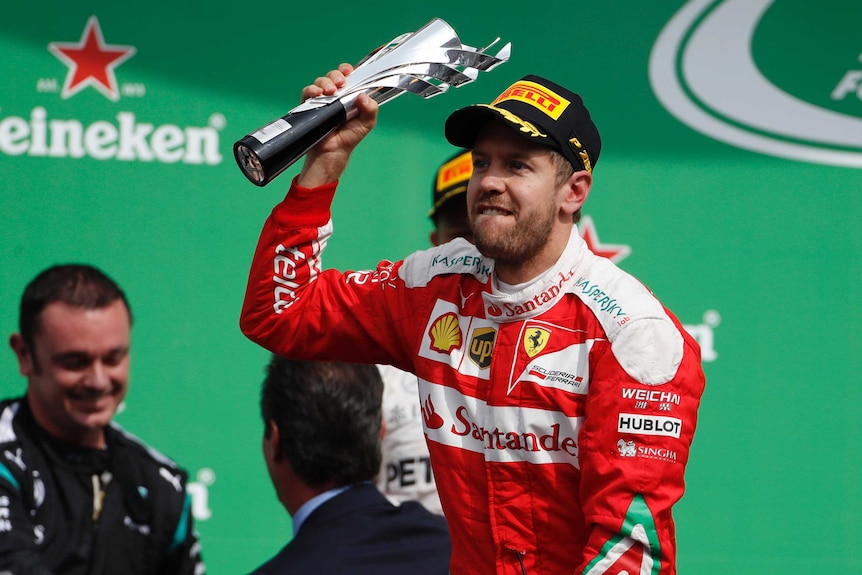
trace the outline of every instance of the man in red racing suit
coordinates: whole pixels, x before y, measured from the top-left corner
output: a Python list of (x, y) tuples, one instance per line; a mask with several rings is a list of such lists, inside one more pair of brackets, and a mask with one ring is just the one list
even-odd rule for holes
[[(336, 183), (304, 188), (296, 180), (266, 221), (253, 260), (240, 325), (247, 337), (275, 353), (297, 359), (390, 364), (416, 374), (431, 462), (452, 538), (452, 574), (636, 574), (669, 575), (675, 573), (675, 537), (671, 509), (684, 493), (684, 475), (704, 382), (698, 345), (648, 289), (606, 259), (592, 254), (573, 226), (557, 262), (529, 282), (507, 286), (497, 277), (500, 264), (461, 238), (394, 263), (381, 262), (375, 271), (321, 271), (321, 255), (331, 232), (330, 207)], [(530, 80), (571, 97), (565, 89), (533, 76)], [(520, 119), (531, 113), (520, 109)]]

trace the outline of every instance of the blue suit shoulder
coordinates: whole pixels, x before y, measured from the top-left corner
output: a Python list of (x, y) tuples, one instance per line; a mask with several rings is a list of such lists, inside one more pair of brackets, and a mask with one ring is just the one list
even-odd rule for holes
[(428, 511), (417, 502), (407, 502), (399, 506), (392, 505), (372, 484), (362, 484), (353, 487), (326, 502), (309, 515), (296, 537), (285, 546), (276, 556), (256, 570), (252, 575), (282, 575), (295, 572), (343, 573), (353, 575), (400, 575), (406, 573), (425, 575), (446, 575), (449, 570), (451, 545), (445, 519)]

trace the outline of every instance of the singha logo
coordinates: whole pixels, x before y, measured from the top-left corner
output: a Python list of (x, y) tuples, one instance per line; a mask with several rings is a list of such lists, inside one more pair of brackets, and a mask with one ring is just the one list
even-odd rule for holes
[(634, 457), (636, 454), (636, 449), (634, 441), (627, 441), (621, 439), (616, 443), (621, 457)]

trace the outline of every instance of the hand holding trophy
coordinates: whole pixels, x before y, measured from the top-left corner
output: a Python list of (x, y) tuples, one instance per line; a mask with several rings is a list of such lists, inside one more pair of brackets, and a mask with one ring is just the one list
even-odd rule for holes
[(453, 29), (442, 19), (434, 19), (418, 31), (400, 35), (365, 58), (346, 79), (346, 83), (332, 95), (310, 98), (281, 117), (234, 143), (234, 154), (238, 165), (248, 179), (257, 186), (265, 186), (301, 157), (329, 133), (356, 115), (355, 101), (360, 93), (365, 93), (381, 105), (407, 91), (428, 99), (445, 92), (451, 86), (457, 87), (477, 79), (479, 71), (488, 71), (509, 58), (512, 44), (508, 43), (493, 56), (485, 53), (499, 38), (484, 48), (478, 49), (463, 45)]

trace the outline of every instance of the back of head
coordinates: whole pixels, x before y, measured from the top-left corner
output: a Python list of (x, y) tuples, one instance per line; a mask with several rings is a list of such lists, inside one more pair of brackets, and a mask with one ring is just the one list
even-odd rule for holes
[(461, 150), (444, 161), (436, 171), (432, 187), (432, 207), (428, 214), (434, 223), (434, 229), (430, 235), (431, 245), (439, 245), (458, 237), (462, 237), (472, 242), (473, 238), (469, 222), (466, 197), (467, 186), (473, 169), (471, 150)]
[(381, 462), (381, 437), (383, 384), (377, 366), (336, 362), (303, 362), (274, 356), (268, 366), (261, 394), (261, 411), (268, 438), (271, 421), (278, 427), (281, 447), (296, 474), (309, 486), (318, 487), (330, 484), (342, 486), (373, 479), (379, 470)]
[(441, 163), (436, 172), (432, 187), (432, 207), (428, 215), (436, 224), (439, 213), (454, 205), (461, 211), (466, 211), (465, 201), (468, 181), (472, 173), (472, 159), (470, 150), (461, 150)]
[(22, 338), (28, 347), (32, 349), (35, 335), (39, 329), (39, 315), (51, 303), (59, 302), (73, 307), (87, 309), (98, 309), (106, 307), (118, 300), (122, 301), (129, 312), (129, 317), (131, 322), (131, 310), (125, 295), (118, 285), (102, 271), (92, 266), (84, 264), (64, 264), (50, 267), (40, 273), (25, 287), (20, 304), (19, 329)]

